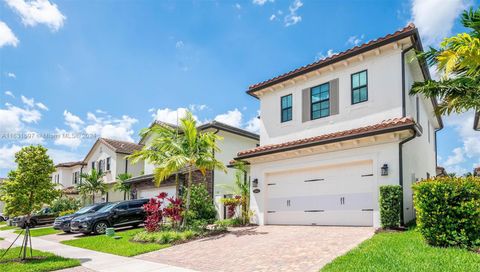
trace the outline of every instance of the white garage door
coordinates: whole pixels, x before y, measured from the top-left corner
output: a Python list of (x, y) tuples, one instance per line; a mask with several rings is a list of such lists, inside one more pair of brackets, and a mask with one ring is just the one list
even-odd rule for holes
[(327, 225), (364, 226), (373, 226), (373, 170), (371, 161), (361, 161), (346, 164), (326, 166), (287, 172), (275, 173), (267, 175), (267, 183), (266, 220), (267, 224)]
[(170, 187), (166, 187), (143, 189), (139, 189), (137, 193), (139, 199), (152, 198), (157, 196), (161, 193), (159, 192), (165, 192), (167, 193), (169, 197), (174, 196), (175, 196), (176, 188), (175, 186), (168, 186)]

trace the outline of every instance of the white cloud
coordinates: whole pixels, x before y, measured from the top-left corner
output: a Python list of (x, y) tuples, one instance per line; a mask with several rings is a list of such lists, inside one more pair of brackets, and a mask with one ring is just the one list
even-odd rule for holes
[(89, 134), (95, 134), (101, 137), (120, 140), (133, 142), (134, 141), (132, 137), (134, 133), (132, 126), (139, 121), (138, 120), (127, 115), (123, 115), (120, 119), (104, 118), (98, 117), (91, 113), (87, 113), (87, 119), (93, 122), (93, 123), (85, 127), (85, 132)]
[(37, 102), (35, 105), (39, 108), (43, 110), (47, 111), (49, 110), (47, 106), (44, 104), (40, 102)]
[(252, 2), (255, 6), (256, 5), (262, 6), (268, 2), (272, 3), (275, 1), (273, 0), (252, 0)]
[(297, 23), (301, 22), (302, 18), (301, 16), (297, 14), (298, 9), (302, 7), (303, 5), (304, 4), (300, 1), (302, 0), (294, 0), (290, 6), (289, 7), (289, 14), (287, 14), (284, 18), (284, 22), (286, 27), (297, 24)]
[(16, 74), (12, 72), (8, 72), (6, 75), (8, 76), (6, 77), (13, 78), (15, 79), (16, 78)]
[(333, 49), (329, 49), (325, 55), (323, 52), (316, 53), (318, 54), (315, 57), (315, 61), (318, 61), (337, 54), (337, 52), (334, 52)]
[(19, 41), (18, 39), (13, 32), (8, 26), (7, 24), (2, 21), (0, 21), (0, 48), (8, 45), (15, 47), (18, 45)]
[(40, 120), (42, 115), (41, 114), (38, 110), (34, 109), (32, 109), (20, 108), (7, 103), (6, 106), (7, 106), (7, 110), (15, 114), (18, 118), (27, 123), (36, 123)]
[(63, 162), (78, 161), (82, 160), (84, 154), (80, 154), (79, 152), (71, 152), (63, 150), (53, 148), (49, 148), (47, 152), (47, 153), (51, 158), (54, 162), (56, 164)]
[(96, 113), (101, 114), (107, 114), (107, 112), (103, 110), (99, 109), (98, 110), (97, 108)]
[(246, 126), (245, 129), (255, 133), (259, 133), (260, 129), (260, 125), (261, 123), (259, 118), (257, 117), (260, 116), (260, 111), (258, 111), (258, 116), (253, 117), (253, 118), (248, 121)]
[(363, 34), (358, 36), (357, 35), (351, 36), (348, 38), (347, 43), (348, 44), (355, 46), (359, 45), (364, 39), (365, 37), (365, 35)]
[(241, 127), (242, 123), (242, 113), (236, 108), (233, 110), (229, 111), (226, 113), (218, 115), (215, 118), (216, 121), (230, 125), (236, 127)]
[(274, 14), (272, 14), (269, 19), (271, 21), (275, 20), (276, 19), (276, 15)]
[(9, 146), (5, 145), (4, 145), (0, 147), (0, 169), (12, 169), (16, 167), (16, 165), (14, 161), (16, 157), (14, 157), (16, 152), (20, 151), (21, 148), (22, 147), (14, 144)]
[(57, 5), (47, 0), (33, 0), (29, 1), (23, 0), (5, 0), (8, 6), (18, 13), (21, 18), (24, 25), (29, 26), (35, 26), (38, 24), (44, 24), (49, 27), (53, 31), (58, 31), (63, 25), (66, 18), (60, 11), (57, 6)]
[(234, 7), (239, 10), (242, 9), (241, 5), (239, 3), (235, 3)]
[(175, 46), (177, 49), (180, 48), (184, 47), (184, 42), (180, 40), (176, 42)]
[(21, 141), (21, 143), (29, 145), (37, 145), (44, 144), (44, 139), (42, 135), (38, 133), (32, 131), (28, 131), (23, 134), (27, 136), (27, 138)]
[(421, 34), (426, 45), (435, 45), (445, 37), (450, 34), (455, 21), (459, 14), (472, 3), (468, 0), (450, 0), (446, 1), (438, 0), (412, 0), (412, 19), (415, 25), (418, 27)]
[(192, 112), (201, 111), (208, 109), (208, 106), (204, 104), (191, 104), (189, 107)]
[(0, 109), (0, 133), (4, 134), (5, 133), (13, 133), (18, 132), (20, 131), (22, 127), (22, 123), (17, 113), (13, 111), (10, 110)]
[(4, 94), (13, 98), (15, 98), (14, 94), (10, 91), (5, 91)]
[[(187, 108), (177, 108), (176, 110), (168, 108), (163, 108), (165, 109), (158, 109), (151, 115), (153, 116), (155, 120), (172, 124), (176, 125), (177, 123), (178, 125), (178, 120), (186, 116), (186, 114), (188, 110)], [(198, 117), (195, 115), (193, 115), (194, 119), (198, 121)]]
[(34, 99), (32, 98), (28, 98), (22, 95), (21, 94), (21, 99), (23, 103), (30, 107), (34, 107)]
[(63, 114), (64, 115), (65, 123), (68, 126), (73, 130), (75, 131), (79, 131), (82, 124), (83, 126), (84, 122), (80, 117), (79, 117), (65, 110)]
[(444, 163), (445, 167), (448, 167), (460, 164), (464, 162), (465, 161), (464, 152), (462, 148), (458, 147), (452, 150), (453, 155), (450, 156), (449, 155), (446, 161)]
[(55, 138), (54, 143), (56, 145), (68, 147), (72, 149), (76, 149), (81, 143), (81, 138), (79, 137), (77, 133), (64, 130), (65, 129), (60, 129), (56, 128), (55, 130), (56, 134), (57, 137)]

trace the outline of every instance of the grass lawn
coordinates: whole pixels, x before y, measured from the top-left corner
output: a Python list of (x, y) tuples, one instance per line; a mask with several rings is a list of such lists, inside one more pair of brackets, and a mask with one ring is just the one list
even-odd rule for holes
[(120, 239), (116, 239), (102, 235), (88, 236), (72, 240), (62, 241), (61, 243), (82, 248), (94, 250), (123, 256), (133, 256), (148, 252), (157, 250), (171, 246), (168, 244), (144, 243), (139, 243), (130, 241), (136, 233), (143, 231), (143, 228), (139, 229), (133, 229), (122, 231), (116, 231), (116, 236), (120, 236)]
[[(52, 228), (54, 227), (47, 227), (49, 228), (31, 229), (30, 232), (31, 236), (34, 237), (42, 236), (47, 235), (59, 233), (63, 232), (60, 230), (56, 230)], [(17, 230), (13, 232), (19, 234), (22, 230)]]
[(0, 227), (2, 225), (6, 225), (6, 221), (1, 221), (0, 223)]
[[(41, 251), (33, 250), (33, 254), (34, 258), (38, 258), (40, 259), (35, 259), (24, 262), (17, 261), (18, 256), (20, 247), (15, 247), (10, 250), (0, 262), (0, 271), (5, 272), (16, 272), (20, 271), (25, 272), (35, 272), (52, 271), (67, 268), (78, 266), (80, 265), (80, 261), (73, 259), (69, 259), (57, 256), (53, 254)], [(0, 249), (0, 256), (3, 255), (4, 249)]]
[(337, 258), (332, 262), (328, 264), (321, 270), (322, 272), (343, 271), (440, 271), (480, 271), (480, 255), (466, 250), (451, 248), (438, 248), (427, 245), (424, 241), (420, 233), (414, 230), (410, 230), (405, 232), (385, 233), (381, 233), (362, 243), (356, 248)]
[(1, 226), (0, 229), (0, 231), (14, 229), (18, 228), (16, 226), (12, 226), (4, 225), (6, 226)]

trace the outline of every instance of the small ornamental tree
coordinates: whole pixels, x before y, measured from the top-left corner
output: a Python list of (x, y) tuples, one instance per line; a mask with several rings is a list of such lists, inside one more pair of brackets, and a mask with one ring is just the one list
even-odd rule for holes
[(20, 151), (15, 154), (16, 169), (9, 172), (8, 177), (0, 186), (0, 200), (5, 203), (4, 211), (11, 217), (26, 215), (26, 229), (22, 247), (22, 259), (26, 259), (27, 249), (27, 244), (29, 241), (29, 232), (30, 218), (33, 213), (41, 209), (43, 205), (50, 205), (54, 199), (60, 195), (59, 191), (55, 189), (55, 185), (51, 179), (51, 175), (55, 170), (53, 162), (47, 154), (47, 149), (39, 145), (37, 146), (31, 146), (23, 147)]

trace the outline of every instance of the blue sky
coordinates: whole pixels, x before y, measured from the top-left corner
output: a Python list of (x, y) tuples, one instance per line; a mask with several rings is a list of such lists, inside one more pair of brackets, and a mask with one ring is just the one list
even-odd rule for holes
[[(41, 143), (48, 147), (55, 162), (82, 159), (94, 140), (91, 135), (138, 141), (138, 131), (157, 118), (166, 121), (173, 121), (187, 109), (191, 109), (200, 122), (215, 119), (255, 131), (258, 102), (244, 93), (249, 85), (309, 63), (314, 60), (395, 31), (412, 21), (419, 27), (424, 44), (436, 44), (445, 36), (462, 31), (456, 19), (463, 8), (478, 5), (472, 1), (452, 0), (447, 2), (434, 0), (394, 1), (318, 1), (300, 0), (198, 1), (145, 1), (137, 0), (113, 1), (5, 0), (0, 2), (0, 135), (0, 176), (5, 176), (8, 170), (13, 167), (12, 156), (21, 146), (31, 143)], [(445, 118), (446, 128), (438, 134), (439, 162), (451, 171), (459, 172), (470, 171), (475, 164), (480, 164), (480, 145), (479, 134), (472, 131), (473, 113), (466, 114)], [(27, 133), (34, 138), (20, 140), (4, 136), (10, 133)], [(72, 137), (51, 138), (64, 134)]]

